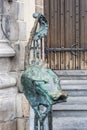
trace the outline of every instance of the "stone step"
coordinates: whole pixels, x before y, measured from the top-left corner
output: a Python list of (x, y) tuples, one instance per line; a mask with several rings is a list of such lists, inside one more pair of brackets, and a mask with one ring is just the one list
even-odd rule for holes
[(16, 78), (15, 78), (11, 76), (7, 73), (0, 73), (0, 89), (8, 88), (13, 87), (16, 85)]
[(54, 70), (54, 71), (58, 76), (60, 80), (77, 80), (75, 79), (80, 80), (87, 80), (87, 70)]
[(60, 82), (62, 90), (66, 92), (66, 94), (67, 92), (69, 96), (87, 96), (87, 83), (86, 85), (87, 80), (78, 80), (78, 83), (77, 80), (73, 80), (70, 84), (70, 81), (66, 80), (66, 82), (64, 79), (62, 82), (61, 80), (61, 84)]
[(81, 90), (83, 89), (78, 90), (80, 89), (77, 90), (74, 89), (70, 90), (64, 90), (62, 91), (68, 94), (68, 96), (74, 96), (72, 97), (77, 96), (83, 96), (81, 97), (86, 96), (87, 96), (87, 89)]
[(64, 84), (66, 85), (61, 85), (62, 90), (65, 92), (70, 96), (87, 96), (87, 85), (83, 84), (84, 85), (68, 85)]
[(4, 43), (0, 43), (0, 58), (5, 57), (11, 57), (15, 56), (15, 50), (14, 52), (13, 48), (11, 48), (8, 44)]
[(60, 83), (62, 90), (66, 92), (66, 94), (67, 92), (69, 96), (87, 96), (87, 80), (61, 80)]
[(65, 76), (61, 76), (61, 78), (59, 75), (59, 79), (62, 80), (87, 80), (87, 75), (85, 76), (86, 75), (82, 76), (78, 77), (80, 76), (68, 76), (70, 77), (66, 76), (65, 78)]
[(87, 84), (83, 84), (85, 83), (81, 84), (77, 85), (79, 84), (71, 84), (73, 85), (69, 84), (71, 85), (67, 84), (68, 85), (64, 84), (66, 85), (62, 84), (61, 86), (63, 90), (87, 90)]
[(78, 111), (76, 110), (81, 111), (85, 111), (83, 110), (87, 111), (87, 97), (68, 97), (67, 100), (67, 102), (60, 103), (55, 105), (53, 105), (53, 110), (58, 111)]
[(62, 110), (58, 111), (53, 111), (53, 116), (56, 117), (87, 117), (87, 110)]
[(86, 97), (80, 96), (82, 97), (68, 97), (67, 102), (61, 103), (54, 105), (53, 106), (53, 113), (54, 117), (87, 117), (87, 95)]
[(87, 130), (87, 117), (80, 117), (82, 118), (76, 117), (65, 117), (57, 118), (59, 117), (54, 117), (53, 120), (53, 130)]
[(60, 83), (62, 85), (87, 85), (87, 80), (61, 80)]
[(83, 77), (86, 76), (87, 78), (87, 70), (54, 70), (54, 71), (58, 76), (63, 77), (61, 76), (66, 77), (77, 77), (75, 76), (79, 77)]

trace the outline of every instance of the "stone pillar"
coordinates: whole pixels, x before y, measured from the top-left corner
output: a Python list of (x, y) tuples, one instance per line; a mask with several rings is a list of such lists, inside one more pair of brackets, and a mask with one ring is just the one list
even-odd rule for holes
[(44, 14), (44, 6), (43, 8), (44, 4), (44, 0), (35, 0), (35, 11), (40, 13)]
[(27, 30), (26, 28), (27, 34), (27, 41), (29, 38), (30, 32), (33, 26), (34, 22), (34, 17), (33, 19), (32, 15), (35, 11), (35, 0), (33, 0), (31, 3), (31, 0), (25, 0), (24, 9), (24, 19), (26, 22)]
[(18, 88), (18, 94), (16, 99), (17, 105), (16, 103), (17, 107), (16, 105), (17, 109), (16, 107), (17, 111), (17, 130), (29, 130), (29, 106), (28, 102), (25, 97), (23, 93), (22, 92), (21, 84), (20, 82), (21, 74), (24, 72), (25, 68), (25, 47), (27, 43), (27, 30), (28, 26), (27, 25), (27, 21), (25, 19), (25, 10), (27, 10), (27, 15), (29, 11), (28, 11), (26, 7), (25, 9), (26, 1), (29, 1), (27, 0), (16, 0), (17, 6), (17, 17), (18, 31), (19, 35), (18, 36), (18, 41), (13, 45), (15, 50), (16, 50), (16, 56), (13, 60), (13, 68), (12, 68), (15, 72), (16, 70), (17, 76), (17, 80), (18, 80), (17, 84)]

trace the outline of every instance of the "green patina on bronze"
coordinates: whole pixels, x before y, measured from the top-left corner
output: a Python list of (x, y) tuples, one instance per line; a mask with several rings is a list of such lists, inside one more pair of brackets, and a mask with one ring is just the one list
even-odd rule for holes
[[(43, 62), (38, 60), (37, 62), (36, 58), (38, 57), (34, 57), (34, 62), (30, 65), (29, 66), (23, 74), (21, 78), (21, 82), (23, 87), (23, 91), (27, 99), (34, 110), (35, 114), (35, 123), (34, 130), (38, 130), (38, 119), (40, 123), (40, 130), (44, 130), (44, 121), (47, 116), (52, 120), (51, 117), (52, 110), (52, 106), (53, 104), (65, 101), (67, 97), (66, 94), (63, 93), (60, 85), (59, 82), (58, 76), (49, 68), (47, 68)], [(45, 37), (47, 34), (48, 26), (47, 22), (45, 18), (42, 14), (36, 13), (32, 16), (34, 16), (34, 18), (38, 19), (39, 24), (40, 22), (40, 27), (37, 33), (36, 31), (33, 37), (33, 42), (36, 43), (34, 42), (38, 43), (38, 40)], [(52, 130), (52, 126), (51, 124), (49, 130)], [(36, 49), (35, 52), (36, 53)], [(38, 55), (34, 55), (36, 56)], [(52, 123), (51, 121), (50, 123)]]

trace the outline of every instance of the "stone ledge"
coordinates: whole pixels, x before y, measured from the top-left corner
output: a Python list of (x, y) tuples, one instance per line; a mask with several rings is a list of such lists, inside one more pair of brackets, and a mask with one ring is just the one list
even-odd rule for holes
[(87, 130), (87, 117), (67, 117), (55, 118), (54, 116), (53, 121), (53, 129), (56, 130)]
[(62, 89), (65, 90), (78, 91), (76, 90), (80, 91), (79, 90), (83, 91), (81, 90), (87, 91), (87, 84), (78, 84), (80, 83), (72, 85), (71, 84), (67, 84), (61, 85)]
[(54, 70), (55, 73), (59, 76), (68, 76), (66, 77), (73, 76), (87, 76), (87, 70)]
[(62, 85), (87, 85), (87, 80), (61, 80), (60, 83)]
[(14, 78), (7, 73), (0, 73), (0, 89), (8, 88), (13, 87), (16, 85), (16, 78)]
[(4, 43), (0, 43), (0, 58), (5, 57), (11, 57), (15, 56), (15, 52), (11, 47)]
[(13, 87), (2, 89), (0, 89), (0, 98), (10, 97), (9, 96), (9, 95), (12, 96), (16, 96), (18, 92), (18, 88), (13, 86)]
[[(64, 103), (57, 104), (53, 106), (53, 110), (57, 110), (55, 111), (59, 110), (60, 111), (61, 110), (62, 111), (66, 110), (64, 111), (77, 111), (75, 110), (82, 111), (87, 111), (87, 97), (84, 97), (80, 96), (82, 97), (68, 97), (67, 102), (62, 102)], [(86, 116), (87, 116), (87, 115), (86, 114)]]

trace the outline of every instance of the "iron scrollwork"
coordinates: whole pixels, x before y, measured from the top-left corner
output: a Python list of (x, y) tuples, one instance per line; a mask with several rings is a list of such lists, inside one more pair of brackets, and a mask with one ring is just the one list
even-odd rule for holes
[[(47, 35), (48, 27), (47, 21), (45, 17), (41, 14), (39, 13), (35, 13), (33, 16), (38, 22), (40, 26), (37, 32), (36, 30), (35, 32), (32, 39), (34, 52), (34, 62), (32, 62), (22, 75), (21, 80), (22, 85), (23, 89), (23, 91), (26, 97), (33, 109), (35, 113), (34, 130), (38, 130), (38, 127), (40, 126), (40, 130), (44, 130), (44, 122), (46, 118), (47, 117), (48, 117), (49, 123), (49, 130), (52, 130), (52, 106), (53, 104), (66, 101), (67, 95), (64, 93), (63, 92), (59, 83), (59, 79), (57, 75), (49, 68), (46, 67), (43, 61), (39, 60), (37, 60), (37, 51), (38, 47), (37, 44), (41, 44), (41, 43), (37, 41), (40, 40), (46, 36)], [(38, 123), (41, 124), (38, 126)]]

